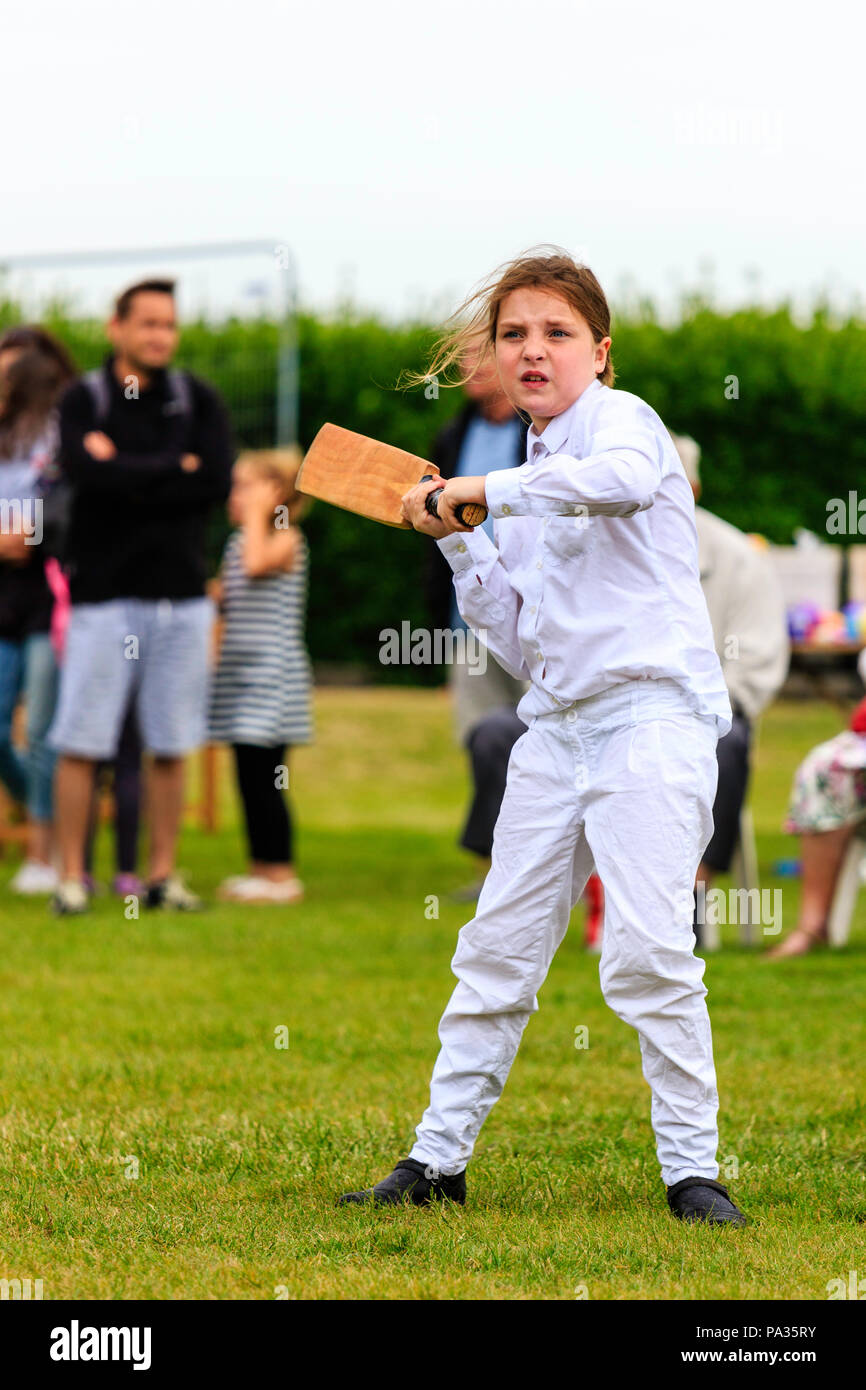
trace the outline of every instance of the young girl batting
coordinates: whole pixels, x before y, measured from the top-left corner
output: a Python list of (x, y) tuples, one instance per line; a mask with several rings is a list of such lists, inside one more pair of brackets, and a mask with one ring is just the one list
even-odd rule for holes
[[(746, 1224), (718, 1177), (717, 1091), (702, 961), (694, 955), (693, 892), (696, 870), (712, 833), (717, 774), (716, 743), (731, 727), (731, 709), (699, 580), (693, 496), (670, 436), (655, 410), (634, 394), (613, 389), (609, 308), (596, 276), (562, 252), (516, 259), (462, 307), (457, 327), (441, 339), (427, 374), (441, 380), (474, 332), (486, 332), (506, 395), (531, 419), (525, 464), (484, 476), (449, 479), (438, 501), (438, 520), (425, 512), (425, 497), (441, 480), (419, 484), (403, 497), (404, 513), (416, 529), (434, 537), (453, 570), (459, 611), (507, 671), (532, 683), (517, 711), (529, 727), (513, 748), (488, 874), (473, 919), (460, 932), (452, 967), (458, 981), (439, 1025), (440, 1048), (429, 1097), (410, 1155), (373, 1188), (344, 1195), (341, 1202), (465, 1201), (465, 1171), (482, 1124), (502, 1090), (573, 907), (595, 865), (607, 895), (600, 977), (605, 1002), (638, 1033), (662, 1178), (672, 1214), (687, 1221)], [(454, 509), (463, 502), (485, 503), (495, 519), (496, 542), (457, 521)]]

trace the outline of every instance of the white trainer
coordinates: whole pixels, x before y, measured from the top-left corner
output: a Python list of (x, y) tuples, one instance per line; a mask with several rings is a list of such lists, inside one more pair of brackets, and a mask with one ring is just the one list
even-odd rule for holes
[(264, 901), (279, 903), (289, 903), (302, 900), (304, 896), (304, 886), (298, 878), (290, 878), (285, 880), (276, 881), (272, 880), (263, 880), (265, 887)]
[(145, 889), (144, 902), (145, 908), (154, 910), (169, 909), (180, 911), (198, 912), (204, 908), (204, 901), (189, 889), (181, 878), (175, 873), (158, 882), (149, 882)]
[(49, 895), (57, 890), (59, 882), (58, 874), (53, 866), (34, 860), (25, 860), (9, 883), (10, 890), (21, 895)]
[(276, 881), (257, 876), (249, 876), (245, 878), (226, 881), (220, 888), (220, 897), (236, 902), (287, 903), (301, 900), (304, 896), (302, 883), (296, 877), (280, 881)]
[(89, 895), (84, 884), (77, 880), (68, 879), (59, 883), (51, 904), (53, 911), (58, 915), (78, 915), (86, 912), (90, 905)]

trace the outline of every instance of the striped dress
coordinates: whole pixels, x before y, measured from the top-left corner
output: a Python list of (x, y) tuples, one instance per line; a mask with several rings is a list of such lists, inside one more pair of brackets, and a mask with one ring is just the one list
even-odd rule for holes
[(227, 541), (222, 564), (224, 626), (220, 653), (211, 691), (209, 730), (210, 741), (249, 744), (264, 747), (312, 741), (311, 668), (303, 637), (308, 581), (309, 552), (306, 540), (301, 532), (299, 555), (295, 569), (254, 577), (245, 575), (242, 563), (242, 532), (238, 528)]

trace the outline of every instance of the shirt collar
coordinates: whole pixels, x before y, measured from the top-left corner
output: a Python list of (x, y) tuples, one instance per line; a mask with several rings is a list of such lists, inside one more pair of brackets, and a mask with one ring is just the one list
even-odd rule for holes
[[(541, 435), (537, 433), (534, 425), (530, 425), (527, 434), (527, 454), (531, 462), (534, 455), (544, 452), (555, 454), (566, 443), (575, 423), (602, 386), (600, 378), (596, 377), (594, 381), (590, 382), (578, 398), (565, 410), (551, 420)], [(543, 450), (534, 447), (539, 444), (544, 446)]]

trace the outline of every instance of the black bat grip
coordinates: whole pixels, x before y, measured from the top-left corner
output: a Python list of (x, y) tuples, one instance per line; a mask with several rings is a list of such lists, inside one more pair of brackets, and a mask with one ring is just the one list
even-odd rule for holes
[[(488, 513), (487, 508), (481, 504), (473, 503), (461, 503), (455, 510), (456, 517), (462, 524), (472, 527), (480, 525), (486, 520)], [(438, 495), (445, 487), (441, 487), (430, 492), (425, 501), (426, 510), (432, 515), (438, 518)], [(424, 475), (420, 481), (427, 481), (432, 479), (434, 475)]]

